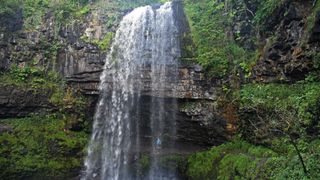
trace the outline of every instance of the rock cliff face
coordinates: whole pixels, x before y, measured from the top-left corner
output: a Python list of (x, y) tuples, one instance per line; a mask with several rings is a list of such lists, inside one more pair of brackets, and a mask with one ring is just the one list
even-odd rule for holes
[[(55, 70), (63, 76), (67, 84), (80, 91), (85, 95), (91, 98), (92, 108), (89, 112), (94, 113), (95, 104), (99, 96), (98, 86), (100, 81), (100, 76), (108, 50), (108, 46), (102, 47), (100, 43), (111, 33), (115, 32), (118, 23), (122, 16), (131, 10), (112, 12), (96, 8), (91, 10), (85, 17), (69, 23), (63, 26), (56, 32), (56, 22), (51, 12), (47, 13), (42, 25), (30, 31), (23, 30), (23, 24), (21, 12), (11, 17), (1, 17), (0, 22), (2, 27), (0, 37), (0, 70), (5, 71), (13, 64), (23, 67), (30, 65), (39, 67), (48, 70)], [(238, 34), (237, 43), (248, 49), (257, 49), (261, 55), (253, 69), (251, 81), (267, 83), (272, 82), (294, 82), (304, 79), (306, 75), (314, 69), (313, 57), (318, 50), (320, 28), (319, 24), (320, 16), (318, 11), (314, 25), (309, 29), (308, 18), (312, 8), (312, 1), (300, 1), (287, 1), (275, 10), (274, 14), (267, 19), (264, 33), (257, 33), (253, 26), (251, 13), (256, 13), (257, 7), (257, 1), (243, 1), (251, 12), (239, 13), (234, 20), (233, 32)], [(189, 140), (206, 144), (213, 144), (220, 143), (230, 138), (237, 127), (237, 117), (232, 113), (227, 105), (222, 109), (217, 108), (217, 103), (225, 93), (221, 90), (223, 80), (210, 79), (199, 65), (181, 62), (179, 68), (179, 82), (167, 87), (170, 93), (165, 98), (174, 98), (179, 99), (179, 123), (181, 139)], [(11, 86), (2, 86), (0, 96), (0, 117), (7, 117), (24, 116), (36, 112), (49, 111), (53, 108), (49, 101), (50, 92), (45, 91), (40, 93)], [(185, 38), (190, 31), (180, 3), (176, 2), (174, 7), (175, 13), (181, 36), (181, 46), (186, 46), (193, 42)], [(150, 96), (149, 75), (149, 69), (144, 69), (140, 72), (146, 76), (142, 96)], [(261, 40), (259, 44), (254, 44), (252, 37), (256, 37)], [(194, 135), (188, 137), (189, 132)], [(109, 22), (115, 17), (115, 21)], [(183, 57), (188, 56), (187, 52)], [(231, 108), (235, 112), (236, 108)]]
[[(0, 45), (1, 69), (6, 70), (13, 64), (23, 67), (32, 65), (49, 70), (53, 69), (60, 73), (66, 81), (66, 83), (91, 98), (92, 108), (90, 111), (92, 113), (99, 96), (98, 86), (100, 81), (100, 77), (108, 49), (101, 48), (97, 42), (102, 40), (110, 33), (115, 32), (118, 23), (122, 16), (130, 10), (125, 10), (121, 12), (111, 12), (117, 16), (117, 20), (110, 26), (108, 12), (101, 9), (92, 9), (82, 20), (78, 20), (60, 28), (56, 33), (56, 23), (54, 17), (51, 13), (47, 13), (45, 20), (40, 28), (30, 31), (21, 30), (23, 22), (11, 20), (18, 23), (14, 25), (13, 32), (3, 31), (0, 37)], [(191, 109), (177, 109), (179, 126), (179, 136), (182, 141), (191, 141), (202, 144), (215, 144), (220, 143), (228, 139), (231, 135), (226, 128), (227, 123), (222, 116), (217, 115), (205, 115), (215, 110), (212, 107), (220, 94), (220, 90), (215, 87), (221, 82), (212, 80), (207, 77), (201, 66), (193, 64), (186, 64), (181, 62), (179, 68), (179, 82), (167, 87), (169, 92), (166, 97), (159, 98), (175, 98), (180, 99), (180, 106), (185, 106), (190, 101), (198, 101), (198, 108), (197, 112)], [(53, 106), (49, 103), (50, 92), (34, 92), (10, 86), (1, 89), (1, 112), (0, 117), (22, 117), (30, 114), (54, 110)], [(175, 15), (181, 36), (181, 40), (182, 46), (189, 42), (182, 38), (189, 32), (189, 28), (181, 3), (177, 2), (174, 6)], [(144, 69), (140, 72), (145, 75), (144, 86), (142, 93), (143, 96), (150, 96), (150, 69)]]
[(307, 18), (310, 12), (311, 6), (311, 2), (301, 1), (296, 1), (292, 2), (288, 2), (276, 10), (275, 19), (268, 19), (272, 23), (267, 27), (269, 31), (275, 31), (274, 35), (267, 39), (263, 50), (263, 54), (254, 71), (255, 76), (257, 81), (266, 82), (293, 82), (304, 79), (307, 74), (313, 69), (312, 57), (308, 53), (312, 48), (309, 43), (315, 40), (314, 38), (308, 39), (310, 33), (306, 27), (307, 25)]
[[(30, 31), (25, 31), (14, 28), (14, 33), (4, 31), (0, 37), (1, 46), (0, 50), (1, 64), (1, 69), (8, 69), (10, 65), (15, 64), (21, 67), (33, 65), (47, 69), (55, 69), (64, 77), (69, 84), (80, 88), (86, 94), (99, 94), (98, 89), (99, 79), (108, 49), (101, 49), (94, 40), (102, 40), (108, 32), (114, 32), (117, 26), (117, 21), (110, 27), (104, 11), (99, 9), (93, 9), (82, 21), (78, 20), (60, 28), (59, 32), (55, 32), (55, 21), (53, 15), (48, 13), (44, 23), (39, 29)], [(180, 69), (180, 80), (177, 86), (177, 94), (170, 95), (171, 97), (203, 99), (214, 99), (213, 89), (210, 89), (209, 84), (212, 84), (205, 75), (201, 67), (197, 65), (185, 65), (181, 64)], [(182, 6), (176, 3), (175, 8), (175, 14), (181, 35), (188, 33), (188, 25), (184, 16)], [(127, 11), (122, 12), (117, 12), (120, 19)], [(18, 22), (19, 24), (14, 27), (22, 27), (22, 22)], [(148, 69), (144, 69), (142, 73), (148, 74)], [(143, 91), (148, 94), (149, 89), (147, 88)], [(17, 22), (11, 18), (11, 21)], [(146, 77), (146, 82), (149, 80)]]
[[(251, 12), (243, 15), (234, 22), (235, 26), (233, 27), (234, 33), (240, 32), (240, 36), (236, 42), (249, 49), (255, 49), (259, 55), (252, 69), (251, 76), (247, 83), (256, 83), (256, 85), (268, 85), (272, 84), (289, 86), (300, 81), (307, 85), (309, 83), (307, 79), (311, 76), (310, 83), (318, 84), (317, 80), (312, 79), (316, 77), (319, 72), (317, 63), (319, 58), (318, 54), (319, 50), (319, 2), (310, 0), (311, 1), (292, 0), (294, 1), (285, 0), (279, 5), (275, 7), (271, 13), (259, 27), (255, 27), (253, 18), (250, 14), (255, 13), (260, 2), (254, 0), (252, 1), (244, 1), (247, 7)], [(271, 109), (265, 108), (263, 99), (260, 107), (247, 107), (239, 109), (238, 113), (239, 117), (238, 122), (239, 122), (242, 135), (249, 141), (259, 144), (270, 144), (273, 136), (278, 134), (269, 132), (273, 120), (277, 118), (276, 128), (283, 129), (286, 123), (281, 121), (291, 115), (289, 113), (285, 115), (277, 112), (278, 108)], [(314, 124), (309, 125), (307, 129), (314, 129), (318, 120), (314, 118)], [(313, 130), (311, 135), (317, 134), (316, 130)], [(315, 105), (316, 113), (319, 105)], [(252, 40), (254, 36), (257, 40)], [(262, 94), (267, 94), (267, 92), (262, 92)]]
[[(144, 77), (143, 82), (141, 108), (145, 110), (134, 119), (142, 117), (140, 126), (143, 131), (143, 141), (150, 141), (150, 132), (149, 121), (151, 101), (158, 98), (165, 99), (165, 112), (176, 113), (176, 133), (175, 142), (192, 146), (180, 146), (182, 154), (221, 144), (232, 139), (235, 133), (240, 133), (242, 139), (254, 144), (271, 145), (274, 139), (284, 136), (271, 129), (287, 130), (288, 120), (295, 121), (303, 121), (299, 114), (304, 113), (308, 122), (299, 122), (292, 133), (287, 133), (298, 141), (304, 137), (300, 132), (306, 133), (308, 138), (319, 138), (320, 101), (316, 98), (319, 91), (320, 48), (320, 1), (308, 0), (283, 0), (281, 5), (274, 8), (258, 26), (254, 19), (264, 1), (258, 0), (232, 0), (231, 9), (236, 13), (226, 31), (226, 36), (234, 43), (249, 53), (257, 52), (252, 64), (245, 64), (250, 66), (248, 73), (236, 60), (225, 77), (211, 78), (201, 66), (193, 63), (193, 44), (191, 39), (189, 26), (180, 3), (175, 1), (174, 12), (179, 28), (182, 50), (189, 49), (182, 53), (182, 59), (179, 65), (178, 82), (171, 83), (166, 88), (167, 92), (165, 97), (151, 97), (150, 80), (150, 69), (146, 68), (140, 70)], [(93, 6), (89, 10), (83, 17), (60, 25), (52, 12), (47, 12), (40, 25), (28, 30), (24, 28), (23, 13), (19, 8), (14, 15), (6, 16), (0, 16), (0, 80), (3, 72), (10, 72), (10, 66), (15, 65), (19, 67), (36, 67), (47, 72), (53, 71), (59, 73), (64, 82), (61, 88), (65, 90), (64, 94), (60, 97), (63, 103), (68, 88), (78, 92), (86, 98), (86, 105), (78, 106), (72, 99), (62, 105), (53, 104), (51, 99), (54, 92), (49, 88), (35, 88), (23, 86), (0, 81), (0, 120), (7, 118), (13, 121), (17, 117), (26, 117), (36, 114), (57, 114), (54, 120), (63, 123), (53, 134), (58, 134), (56, 143), (62, 141), (59, 132), (74, 136), (69, 132), (88, 133), (99, 97), (99, 89), (100, 77), (112, 38), (121, 17), (133, 9), (123, 10)], [(8, 133), (16, 136), (14, 127), (0, 122), (0, 135)], [(71, 156), (79, 152), (83, 158), (80, 148), (62, 156)], [(229, 1), (216, 0), (225, 3), (226, 9), (230, 8)], [(237, 147), (234, 154), (242, 156)], [(214, 1), (210, 0), (201, 2), (206, 5)], [(64, 112), (61, 112), (60, 106), (65, 106)], [(172, 105), (176, 100), (178, 107)], [(28, 157), (23, 151), (21, 156)], [(235, 174), (240, 173), (234, 167)], [(26, 130), (27, 135), (33, 131)], [(198, 13), (202, 9), (194, 9)], [(253, 156), (249, 155), (249, 163)], [(192, 4), (197, 1), (187, 1)], [(52, 134), (50, 130), (49, 134), (50, 140)], [(16, 155), (11, 158), (16, 161)], [(266, 160), (264, 155), (261, 162)], [(294, 91), (289, 98), (290, 91)], [(281, 103), (288, 102), (288, 106)], [(285, 106), (283, 110), (278, 106)], [(313, 2), (318, 2), (316, 7)], [(167, 122), (171, 118), (165, 118)], [(36, 125), (39, 119), (35, 119)], [(65, 142), (69, 142), (68, 136)], [(224, 157), (225, 152), (220, 153)], [(87, 142), (85, 137), (83, 143)], [(79, 172), (77, 168), (75, 175)], [(296, 127), (299, 131), (295, 132)]]
[[(90, 95), (90, 94), (95, 95), (99, 94), (98, 87), (100, 80), (99, 78), (105, 61), (107, 51), (99, 49), (98, 47), (86, 43), (81, 40), (82, 35), (90, 32), (88, 36), (93, 36), (98, 39), (102, 39), (106, 32), (110, 31), (106, 25), (107, 24), (103, 19), (101, 14), (95, 16), (97, 23), (93, 25), (91, 21), (86, 22), (83, 29), (77, 32), (73, 29), (67, 30), (62, 34), (68, 34), (68, 32), (73, 32), (74, 36), (66, 39), (70, 42), (67, 48), (60, 50), (58, 54), (58, 62), (59, 72), (61, 72), (69, 84), (82, 90), (85, 94)], [(166, 94), (170, 97), (176, 98), (207, 99), (214, 99), (216, 95), (215, 89), (210, 87), (212, 83), (209, 78), (206, 77), (202, 68), (197, 65), (187, 65), (182, 62), (179, 68), (179, 80), (178, 84), (171, 84), (168, 88), (168, 92), (175, 88), (175, 94)], [(184, 15), (181, 3), (176, 2), (174, 5), (174, 11), (181, 36), (182, 37), (189, 31), (188, 24)], [(146, 68), (140, 70), (145, 77), (144, 89), (142, 90), (142, 94), (146, 95), (150, 94), (150, 86), (148, 86), (148, 82), (150, 82), (150, 69)], [(183, 37), (181, 39), (181, 44), (185, 43)], [(67, 39), (74, 39), (75, 42), (71, 42)], [(76, 30), (82, 28), (75, 28)], [(95, 12), (91, 13), (95, 15)]]
[[(304, 79), (309, 72), (313, 71), (313, 55), (317, 50), (316, 43), (319, 42), (317, 35), (319, 28), (317, 20), (313, 23), (310, 19), (314, 10), (314, 1), (301, 1), (297, 0), (291, 1), (287, 0), (273, 10), (271, 15), (266, 18), (259, 28), (255, 27), (253, 19), (259, 5), (259, 1), (245, 1), (246, 11), (248, 12), (239, 12), (238, 16), (235, 20), (233, 28), (234, 34), (238, 34), (239, 36), (236, 41), (244, 47), (248, 49), (256, 49), (260, 55), (255, 66), (254, 65), (252, 80), (257, 82), (270, 83), (275, 82), (292, 83)], [(258, 43), (255, 43), (254, 37), (258, 39)], [(318, 15), (315, 19), (319, 19)]]
[(16, 86), (12, 86), (0, 85), (0, 118), (21, 117), (28, 116), (31, 112), (36, 113), (42, 113), (47, 111), (52, 111), (54, 108), (49, 101), (48, 97), (52, 96), (51, 95), (51, 91), (43, 90), (36, 92), (34, 90), (26, 88), (17, 88)]

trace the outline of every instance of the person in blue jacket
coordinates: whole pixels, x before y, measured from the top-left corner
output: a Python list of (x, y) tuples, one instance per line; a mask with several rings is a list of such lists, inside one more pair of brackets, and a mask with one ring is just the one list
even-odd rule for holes
[(155, 143), (156, 143), (156, 147), (158, 150), (161, 146), (161, 142), (162, 144), (160, 137), (158, 136)]

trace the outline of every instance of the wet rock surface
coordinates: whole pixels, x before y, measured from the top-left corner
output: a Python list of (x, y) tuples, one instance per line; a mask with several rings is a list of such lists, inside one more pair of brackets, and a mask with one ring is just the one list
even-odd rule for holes
[(47, 90), (38, 90), (36, 93), (34, 90), (26, 88), (21, 88), (13, 86), (0, 85), (0, 118), (21, 117), (27, 116), (31, 113), (42, 113), (52, 111), (54, 108), (50, 102), (48, 96), (50, 98), (51, 92)]
[[(90, 113), (94, 113), (95, 103), (99, 96), (99, 88), (100, 77), (106, 58), (107, 50), (102, 50), (92, 39), (102, 40), (108, 32), (115, 32), (117, 28), (117, 22), (110, 26), (108, 22), (111, 17), (100, 10), (94, 9), (84, 19), (73, 22), (66, 26), (61, 27), (60, 32), (55, 32), (53, 15), (48, 13), (42, 26), (36, 29), (28, 31), (21, 30), (23, 25), (19, 20), (19, 14), (11, 18), (10, 23), (2, 27), (0, 35), (0, 71), (6, 71), (13, 64), (23, 67), (31, 64), (48, 70), (53, 69), (60, 73), (65, 79), (67, 84), (77, 89), (92, 99)], [(311, 3), (303, 1), (291, 1), (277, 9), (274, 14), (266, 22), (266, 34), (260, 34), (261, 44), (254, 44), (252, 37), (256, 36), (257, 31), (253, 28), (252, 15), (257, 11), (257, 1), (253, 0), (244, 1), (248, 10), (236, 17), (232, 31), (234, 35), (240, 36), (235, 40), (246, 49), (258, 49), (262, 54), (253, 69), (251, 81), (267, 83), (272, 82), (282, 82), (291, 83), (304, 79), (309, 72), (313, 70), (312, 53), (317, 51), (316, 45), (319, 41), (319, 32), (320, 12), (317, 13), (315, 24), (310, 33), (306, 29), (307, 24), (306, 20), (311, 8)], [(230, 137), (229, 127), (236, 123), (229, 123), (226, 118), (211, 105), (205, 103), (194, 110), (179, 109), (179, 123), (180, 139), (195, 141), (205, 144), (214, 144), (224, 141)], [(166, 97), (160, 98), (174, 98), (181, 102), (209, 100), (214, 104), (222, 93), (220, 88), (223, 84), (222, 81), (209, 78), (201, 66), (193, 64), (185, 64), (181, 62), (179, 66), (178, 81), (172, 81), (166, 88)], [(52, 108), (49, 102), (50, 92), (37, 93), (12, 87), (1, 87), (0, 94), (0, 117), (19, 117)], [(174, 7), (174, 13), (177, 20), (182, 45), (190, 43), (190, 39), (184, 39), (190, 31), (181, 7), (178, 2)], [(150, 69), (146, 68), (140, 71), (145, 77), (142, 92), (142, 96), (150, 96), (152, 91), (149, 86), (150, 80)], [(116, 13), (120, 18), (130, 10)], [(191, 54), (182, 52), (182, 58)], [(0, 23), (6, 23), (1, 16)], [(273, 36), (269, 36), (269, 32), (274, 32)], [(189, 136), (190, 131), (193, 135)]]
[(231, 137), (233, 133), (227, 129), (228, 121), (216, 110), (214, 101), (201, 101), (181, 102), (179, 104), (179, 113), (180, 115), (178, 119), (178, 135), (182, 140), (194, 142), (195, 144), (212, 145), (217, 145), (222, 143), (226, 141)]
[[(96, 102), (99, 96), (99, 85), (101, 72), (102, 72), (108, 50), (101, 49), (93, 40), (102, 40), (108, 32), (115, 32), (117, 28), (117, 21), (110, 25), (109, 21), (114, 15), (109, 15), (101, 9), (93, 9), (84, 19), (71, 22), (67, 26), (62, 26), (58, 32), (55, 31), (55, 22), (53, 16), (50, 12), (46, 14), (45, 20), (41, 26), (33, 30), (26, 31), (21, 30), (24, 25), (15, 20), (9, 20), (16, 23), (13, 33), (5, 30), (0, 33), (0, 69), (5, 72), (12, 65), (17, 65), (21, 67), (26, 67), (30, 65), (45, 69), (47, 71), (53, 69), (61, 74), (65, 79), (68, 85), (80, 91), (91, 99), (91, 107), (86, 116), (93, 116)], [(219, 84), (219, 82), (208, 78), (200, 65), (188, 64), (181, 63), (179, 66), (178, 78), (172, 76), (172, 79), (178, 79), (178, 81), (172, 81), (166, 88), (166, 97), (159, 98), (168, 98), (179, 99), (183, 101), (190, 99), (202, 100), (200, 99), (216, 100), (219, 92), (212, 84)], [(40, 113), (52, 110), (52, 106), (49, 101), (51, 94), (45, 91), (35, 92), (31, 90), (5, 86), (0, 89), (0, 118), (15, 117), (22, 117), (27, 116), (33, 113)], [(191, 115), (177, 110), (179, 127), (179, 140), (184, 141), (199, 142), (199, 144), (215, 144), (225, 140), (225, 135), (218, 135), (226, 127), (223, 123), (219, 125), (220, 121), (207, 123), (213, 119), (220, 119), (215, 117), (200, 117), (199, 115)], [(190, 31), (180, 2), (174, 2), (174, 16), (176, 17), (179, 30), (181, 43), (185, 45), (192, 43), (189, 39), (184, 38)], [(145, 75), (142, 96), (150, 96), (152, 93), (149, 85), (150, 81), (150, 69), (147, 67), (140, 72)], [(122, 12), (113, 12), (118, 16), (122, 16), (129, 11), (125, 10)], [(197, 116), (197, 121), (193, 117)], [(219, 141), (220, 136), (223, 138)], [(218, 128), (215, 124), (219, 124)], [(112, 83), (110, 80), (110, 87)]]
[(318, 43), (320, 40), (320, 12), (317, 12), (316, 17), (315, 23), (310, 36), (309, 41), (312, 43)]
[[(267, 83), (274, 82), (295, 82), (304, 79), (309, 72), (312, 71), (313, 67), (312, 57), (307, 53), (312, 51), (311, 50), (310, 46), (306, 45), (307, 40), (309, 33), (306, 28), (307, 24), (306, 20), (311, 6), (310, 2), (300, 1), (289, 1), (280, 7), (276, 9), (274, 16), (270, 17), (265, 24), (267, 24), (266, 28), (267, 32), (274, 32), (274, 34), (265, 40), (265, 44), (263, 46), (262, 55), (253, 70), (254, 78), (255, 81)], [(273, 17), (277, 19), (272, 19)]]

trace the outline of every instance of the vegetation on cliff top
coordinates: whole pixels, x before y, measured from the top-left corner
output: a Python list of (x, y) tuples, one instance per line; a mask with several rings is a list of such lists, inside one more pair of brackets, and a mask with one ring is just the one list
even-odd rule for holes
[(234, 68), (241, 63), (243, 68), (247, 68), (246, 65), (251, 63), (252, 58), (255, 53), (245, 49), (236, 44), (233, 38), (233, 33), (231, 27), (234, 16), (235, 17), (236, 13), (231, 4), (230, 0), (223, 2), (224, 1), (210, 0), (200, 1), (186, 0), (184, 3), (186, 13), (191, 29), (191, 36), (195, 46), (195, 56), (196, 62), (202, 65), (211, 76), (223, 78), (236, 70)]

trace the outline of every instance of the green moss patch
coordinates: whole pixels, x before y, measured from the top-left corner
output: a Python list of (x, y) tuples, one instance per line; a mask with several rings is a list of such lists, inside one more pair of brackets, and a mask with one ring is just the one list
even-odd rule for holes
[(106, 33), (106, 34), (102, 40), (97, 39), (93, 39), (91, 40), (87, 37), (86, 36), (82, 36), (81, 39), (88, 43), (91, 43), (99, 47), (100, 50), (104, 51), (109, 50), (109, 49), (111, 46), (112, 41), (114, 36), (114, 33), (113, 32), (110, 32)]
[(234, 66), (242, 63), (242, 68), (246, 63), (248, 68), (250, 63), (251, 58), (254, 52), (249, 52), (236, 44), (230, 34), (232, 34), (231, 28), (233, 19), (235, 15), (235, 11), (231, 6), (227, 5), (232, 1), (223, 2), (215, 0), (214, 1), (210, 0), (200, 1), (186, 0), (184, 3), (184, 7), (191, 30), (191, 37), (195, 46), (195, 54), (194, 52), (196, 62), (202, 65), (211, 76), (221, 78), (225, 77), (232, 72)]
[(11, 119), (1, 120), (0, 124), (10, 127), (9, 131), (0, 134), (0, 155), (0, 177), (10, 179), (16, 179), (37, 176), (35, 175), (46, 177), (63, 177), (75, 169), (79, 169), (81, 167), (84, 155), (84, 149), (86, 145), (88, 137), (88, 134), (81, 132), (75, 132), (65, 129), (65, 124), (61, 117), (57, 115), (49, 115), (47, 116), (37, 116), (19, 119)]
[[(188, 165), (187, 174), (190, 179), (200, 180), (223, 179), (319, 179), (319, 166), (317, 162), (320, 160), (319, 152), (319, 139), (308, 143), (303, 141), (298, 142), (299, 149), (303, 150), (302, 153), (303, 158), (308, 170), (308, 174), (305, 174), (296, 152), (291, 145), (287, 143), (285, 139), (280, 139), (277, 145), (273, 146), (271, 149), (266, 147), (253, 145), (238, 139), (231, 142), (215, 147), (208, 151), (196, 153), (190, 156), (188, 160)], [(279, 148), (287, 150), (284, 152), (275, 152)]]
[(310, 124), (315, 117), (317, 113), (318, 109), (318, 103), (320, 99), (320, 85), (317, 83), (310, 83), (300, 82), (302, 83), (290, 84), (247, 84), (241, 89), (240, 94), (241, 107), (246, 108), (261, 108), (271, 110), (275, 110), (284, 112), (294, 110), (303, 124)]
[(61, 83), (62, 82), (57, 73), (52, 71), (47, 72), (41, 68), (28, 66), (24, 67), (13, 66), (8, 70), (10, 71), (0, 73), (0, 83), (6, 85), (14, 85), (20, 87), (26, 87), (34, 89), (46, 88), (53, 89), (58, 88), (60, 82)]
[(258, 168), (259, 168), (258, 164), (264, 161), (269, 156), (275, 155), (275, 153), (268, 149), (261, 147), (257, 146), (257, 147), (243, 141), (235, 141), (215, 147), (208, 151), (202, 152), (197, 153), (189, 157), (188, 162), (188, 168), (187, 175), (192, 179), (222, 179), (239, 178), (243, 177), (250, 178), (255, 176), (259, 173)]

